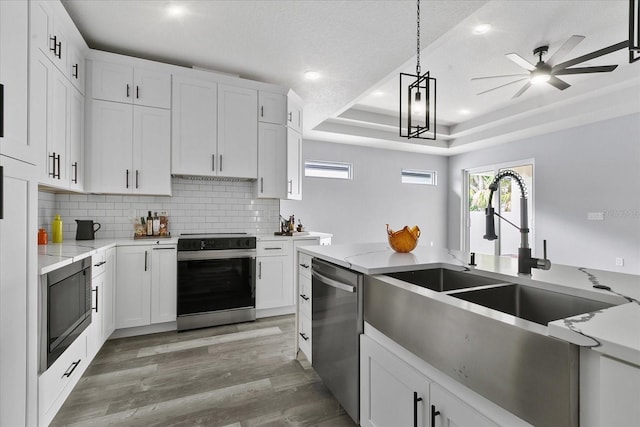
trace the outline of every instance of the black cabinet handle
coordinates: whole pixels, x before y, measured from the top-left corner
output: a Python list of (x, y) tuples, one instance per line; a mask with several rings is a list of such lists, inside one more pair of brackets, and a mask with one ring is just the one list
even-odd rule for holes
[(136, 85), (136, 99), (139, 99), (139, 87), (140, 86)]
[(63, 378), (66, 377), (70, 377), (77, 367), (81, 361), (81, 359), (79, 359), (79, 360), (72, 363), (69, 370), (63, 374)]
[(310, 338), (305, 335), (307, 334), (301, 333), (298, 334), (306, 341), (310, 340), (308, 339)]
[(259, 279), (261, 279), (262, 273), (261, 275), (262, 271), (262, 263), (260, 260), (258, 267), (259, 267), (258, 278)]
[(129, 98), (130, 96), (130, 87), (128, 83), (126, 86), (126, 97)]
[(102, 261), (96, 264), (94, 264), (94, 267), (99, 267), (107, 263), (105, 262), (107, 261)]
[(54, 37), (50, 37), (50, 42), (51, 42), (54, 42), (53, 43), (51, 48), (51, 43), (50, 43), (50, 48), (49, 46), (50, 51), (53, 51), (55, 56), (57, 56), (56, 51), (57, 53), (57, 47), (58, 45), (57, 40), (57, 36), (52, 36)]
[[(420, 397), (418, 397), (418, 393), (414, 392), (413, 402), (414, 418), (414, 427), (418, 427), (418, 403), (424, 400)], [(433, 427), (433, 424), (430, 426)]]
[(264, 182), (263, 182), (264, 180), (262, 176), (260, 179), (260, 188), (261, 186), (260, 192), (263, 193), (264, 193)]
[(308, 301), (310, 298), (304, 294), (300, 294), (300, 296), (303, 300)]
[(145, 260), (144, 271), (146, 272), (148, 269), (148, 251), (145, 251)]
[(96, 303), (95, 307), (92, 307), (93, 310), (97, 313), (98, 313), (98, 291), (99, 287), (97, 285), (95, 289), (92, 289), (92, 292), (95, 292), (96, 297), (95, 299)]
[(309, 267), (309, 265), (307, 264), (302, 263), (298, 265), (300, 265), (300, 266), (306, 269), (310, 268)]
[(56, 44), (57, 52), (57, 54), (54, 50), (54, 55), (61, 59), (62, 48), (61, 46), (62, 42), (61, 41)]
[(222, 160), (223, 158), (221, 153), (219, 156), (219, 171), (222, 172), (222, 164), (223, 166)]
[(288, 121), (291, 122), (292, 122), (292, 112), (288, 112)]
[(431, 427), (435, 427), (435, 417), (439, 415), (440, 415), (440, 411), (437, 411), (435, 405), (431, 405)]
[(79, 74), (78, 71), (78, 64), (74, 64), (72, 68), (73, 68), (72, 76), (77, 79), (78, 79)]
[(4, 185), (3, 187), (4, 173), (3, 166), (0, 166), (0, 219), (4, 219), (3, 213), (4, 201)]
[(264, 117), (263, 111), (264, 113), (264, 108), (262, 105), (260, 108), (260, 116), (263, 117)]
[(136, 170), (136, 183), (135, 188), (138, 189), (139, 187), (139, 170)]
[(78, 170), (78, 162), (74, 162), (72, 165), (72, 166), (74, 169), (74, 177), (72, 180), (73, 183), (77, 184), (78, 182), (77, 174)]
[(0, 83), (0, 138), (4, 137), (4, 85)]
[(127, 168), (126, 173), (126, 187), (128, 190), (129, 186), (129, 171)]
[(60, 175), (61, 167), (60, 169), (61, 154), (58, 154), (57, 157), (56, 162), (57, 160), (57, 172), (55, 178), (60, 179)]
[(212, 171), (215, 171), (215, 158), (216, 158), (215, 154), (212, 154)]

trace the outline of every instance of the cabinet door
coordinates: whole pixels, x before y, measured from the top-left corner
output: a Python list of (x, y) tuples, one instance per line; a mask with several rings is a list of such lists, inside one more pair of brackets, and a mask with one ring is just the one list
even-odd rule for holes
[(151, 300), (151, 323), (159, 323), (176, 321), (177, 305), (177, 261), (176, 246), (161, 246), (152, 248), (152, 277)]
[(273, 257), (258, 257), (257, 261), (256, 298), (256, 309), (264, 309), (290, 306), (294, 304), (293, 296), (291, 266), (291, 257), (287, 256), (275, 256)]
[(70, 90), (70, 85), (62, 72), (55, 68), (52, 70), (51, 93), (51, 102), (48, 116), (50, 131), (47, 148), (47, 178), (45, 182), (58, 186), (68, 187), (69, 178), (67, 166), (68, 162), (67, 153), (67, 146), (69, 135)]
[(147, 194), (171, 195), (171, 168), (170, 139), (171, 135), (170, 124), (170, 111), (156, 108), (135, 106), (133, 110), (133, 128), (134, 132), (133, 141), (133, 179), (132, 184), (134, 193)]
[(267, 123), (259, 123), (258, 151), (258, 170), (257, 191), (258, 197), (282, 199), (286, 198), (286, 139), (285, 126)]
[(171, 75), (167, 73), (150, 70), (138, 69), (134, 69), (134, 78), (132, 95), (134, 104), (138, 105), (168, 109), (171, 109)]
[(28, 3), (21, 1), (0, 1), (0, 89), (2, 93), (0, 100), (2, 104), (2, 117), (0, 117), (0, 153), (21, 160), (35, 164), (37, 153), (27, 137), (28, 88)]
[(30, 70), (29, 124), (29, 137), (32, 145), (37, 148), (39, 161), (38, 162), (39, 181), (46, 182), (49, 180), (48, 173), (53, 168), (52, 163), (53, 160), (48, 157), (48, 149), (50, 136), (49, 121), (49, 115), (51, 100), (51, 88), (53, 77), (53, 66), (47, 57), (41, 52), (35, 52), (32, 58)]
[(132, 103), (134, 94), (133, 81), (133, 68), (130, 66), (99, 61), (92, 61), (92, 82), (91, 86), (92, 90), (91, 98), (102, 100), (126, 103)]
[(91, 324), (88, 329), (87, 336), (87, 355), (90, 360), (94, 358), (103, 344), (102, 336), (103, 320), (103, 299), (105, 274), (104, 273), (92, 278), (92, 317)]
[(173, 81), (172, 114), (172, 141), (171, 170), (172, 174), (181, 174), (215, 176), (214, 162), (217, 155), (217, 83), (174, 76)]
[[(35, 236), (36, 222), (34, 213), (37, 212), (37, 187), (35, 179), (35, 167), (0, 155), (0, 186), (0, 203), (2, 207), (0, 218), (0, 334), (2, 338), (0, 352), (0, 426), (16, 426), (27, 425), (26, 417), (28, 393), (27, 382), (38, 372), (34, 360), (36, 348), (30, 341), (37, 339), (35, 330), (37, 301), (33, 296), (37, 289), (33, 264), (35, 260)], [(37, 390), (34, 384), (29, 384), (33, 391)]]
[(286, 167), (287, 173), (287, 199), (302, 200), (302, 139), (300, 134), (291, 128), (287, 128), (287, 163)]
[[(367, 336), (361, 334), (361, 353), (360, 374), (361, 382), (360, 403), (361, 407), (360, 422), (363, 427), (385, 427), (408, 426), (414, 425), (428, 427), (430, 422), (428, 417), (429, 391), (430, 380)], [(414, 417), (414, 404), (417, 408), (417, 421)]]
[(302, 123), (303, 107), (301, 102), (297, 96), (290, 91), (290, 92), (287, 98), (287, 127), (292, 129), (301, 134), (302, 132)]
[(462, 427), (497, 427), (498, 425), (484, 416), (467, 404), (436, 383), (432, 383), (430, 388), (431, 398), (431, 406), (429, 409), (429, 414), (435, 420), (433, 427), (447, 427), (451, 426)]
[(133, 170), (132, 153), (133, 125), (133, 106), (119, 103), (93, 100), (91, 111), (91, 139), (88, 146), (88, 161), (90, 168), (85, 176), (89, 178), (88, 191), (100, 193), (126, 193), (131, 192), (134, 185), (135, 174)]
[(257, 104), (257, 90), (224, 85), (220, 84), (218, 88), (218, 159), (216, 167), (218, 176), (241, 178), (257, 178), (257, 157), (258, 121), (255, 113)]
[(115, 291), (116, 257), (116, 248), (111, 248), (107, 250), (102, 297), (102, 341), (104, 342), (108, 339), (115, 329)]
[[(54, 26), (53, 12), (51, 9), (52, 2), (44, 1), (31, 1), (30, 20), (30, 25), (31, 47), (38, 49), (50, 59), (53, 54), (54, 45), (52, 38), (54, 34), (53, 24)], [(3, 20), (1, 28), (5, 28)], [(26, 8), (26, 2), (14, 2), (17, 3), (25, 3)], [(5, 4), (10, 2), (1, 2)]]
[(117, 267), (116, 282), (116, 329), (149, 325), (151, 321), (150, 308), (151, 286), (151, 248), (147, 246), (123, 246), (117, 248), (117, 254), (116, 263)]
[(279, 94), (261, 91), (259, 91), (259, 104), (258, 115), (260, 123), (261, 122), (285, 125), (285, 106), (286, 100), (285, 96)]
[(84, 66), (85, 60), (80, 48), (74, 44), (69, 44), (67, 52), (68, 53), (67, 70), (71, 83), (80, 93), (84, 95), (85, 89), (85, 70)]
[(84, 97), (76, 88), (70, 88), (69, 93), (70, 97), (69, 100), (70, 104), (69, 111), (69, 137), (68, 160), (69, 188), (76, 191), (83, 191), (84, 185)]
[(600, 400), (599, 404), (600, 414), (600, 426), (640, 426), (640, 367), (615, 360), (605, 356), (600, 356)]

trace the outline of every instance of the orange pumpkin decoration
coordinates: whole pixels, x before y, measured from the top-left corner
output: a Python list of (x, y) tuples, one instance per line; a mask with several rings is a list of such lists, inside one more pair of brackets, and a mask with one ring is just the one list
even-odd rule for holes
[(402, 253), (407, 253), (413, 250), (417, 245), (420, 234), (420, 230), (417, 225), (410, 228), (406, 225), (403, 229), (394, 232), (389, 226), (389, 224), (386, 224), (389, 244), (394, 251)]

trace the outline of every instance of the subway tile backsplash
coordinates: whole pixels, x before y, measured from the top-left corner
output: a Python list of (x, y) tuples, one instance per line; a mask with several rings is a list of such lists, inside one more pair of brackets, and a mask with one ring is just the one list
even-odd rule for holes
[(55, 214), (61, 214), (64, 230), (64, 239), (75, 239), (76, 227), (75, 219), (90, 219), (101, 224), (101, 228), (96, 234), (96, 238), (125, 238), (133, 236), (133, 222), (136, 217), (146, 217), (149, 210), (153, 212), (167, 212), (169, 219), (169, 229), (173, 237), (183, 233), (228, 232), (244, 232), (254, 234), (270, 234), (279, 229), (279, 199), (259, 199), (255, 197), (254, 182), (243, 181), (206, 180), (172, 177), (172, 196), (104, 195), (82, 194), (57, 194), (39, 191), (38, 227), (44, 227), (51, 237), (51, 224)]

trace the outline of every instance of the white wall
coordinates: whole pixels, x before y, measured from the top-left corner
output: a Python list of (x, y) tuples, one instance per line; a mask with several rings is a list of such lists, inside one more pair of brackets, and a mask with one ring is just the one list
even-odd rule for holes
[[(452, 249), (460, 248), (461, 202), (463, 170), (491, 164), (534, 158), (536, 238), (536, 248), (542, 248), (542, 240), (547, 238), (549, 260), (556, 263), (636, 274), (640, 274), (640, 113), (506, 144), (479, 151), (454, 156), (449, 159), (448, 244)], [(587, 212), (604, 212), (604, 221), (587, 221)], [(617, 267), (614, 262), (617, 257), (624, 258), (624, 267)]]
[[(443, 157), (393, 151), (333, 143), (303, 140), (303, 159), (347, 162), (353, 164), (353, 180), (344, 180), (303, 177), (303, 201), (280, 201), (280, 212), (285, 218), (292, 214), (301, 219), (306, 229), (334, 234), (333, 243), (381, 242), (387, 240), (385, 223), (389, 223), (394, 230), (406, 226), (418, 225), (423, 233), (418, 244), (446, 247), (446, 210), (448, 173), (447, 168), (447, 159)], [(401, 184), (401, 168), (431, 170), (437, 172), (438, 186)]]

